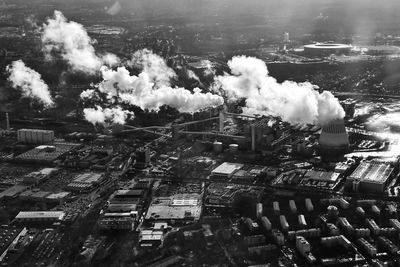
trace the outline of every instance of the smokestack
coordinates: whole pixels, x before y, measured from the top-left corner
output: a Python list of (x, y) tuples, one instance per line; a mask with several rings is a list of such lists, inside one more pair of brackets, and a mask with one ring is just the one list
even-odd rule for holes
[(6, 113), (6, 130), (9, 131), (10, 129), (9, 115), (7, 111)]
[(256, 149), (256, 140), (255, 125), (251, 125), (251, 145), (252, 151), (255, 151)]
[(222, 132), (224, 131), (224, 127), (225, 115), (223, 110), (222, 109), (219, 113), (219, 132), (223, 133)]

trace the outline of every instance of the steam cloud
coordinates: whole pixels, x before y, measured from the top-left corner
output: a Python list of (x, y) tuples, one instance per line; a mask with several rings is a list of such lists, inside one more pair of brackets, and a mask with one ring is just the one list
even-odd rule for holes
[(48, 86), (42, 79), (40, 74), (34, 70), (26, 66), (22, 60), (18, 60), (13, 62), (7, 66), (7, 71), (9, 74), (8, 80), (11, 82), (14, 88), (20, 88), (24, 96), (37, 99), (46, 106), (50, 106), (54, 104), (50, 94)]
[(91, 74), (93, 74), (98, 71), (103, 64), (112, 65), (116, 65), (119, 61), (118, 57), (112, 54), (101, 55), (97, 55), (93, 46), (94, 40), (91, 39), (82, 25), (72, 21), (68, 22), (64, 15), (59, 11), (54, 11), (53, 17), (48, 19), (46, 24), (43, 25), (42, 39), (43, 49), (47, 58), (52, 59), (52, 51), (60, 52), (63, 59), (66, 60), (73, 70)]
[[(161, 106), (166, 105), (177, 109), (178, 111), (191, 113), (208, 108), (223, 105), (223, 99), (221, 96), (209, 93), (202, 93), (200, 88), (195, 88), (192, 92), (184, 88), (179, 87), (173, 88), (170, 84), (170, 79), (176, 76), (175, 72), (165, 64), (164, 59), (148, 50), (136, 51), (130, 63), (131, 64), (143, 70), (138, 76), (132, 74), (124, 67), (119, 67), (115, 70), (105, 66), (101, 68), (103, 81), (98, 84), (97, 90), (107, 95), (108, 104), (113, 104), (115, 100), (134, 106), (137, 106), (144, 110), (158, 111)], [(102, 118), (99, 114), (106, 111), (101, 109), (93, 110), (93, 109), (85, 113), (85, 118), (89, 121), (93, 121), (93, 116), (100, 118), (97, 122), (101, 124)], [(81, 98), (91, 98), (95, 93), (94, 89), (89, 89), (81, 93)]]
[(338, 100), (330, 92), (326, 91), (319, 93), (317, 87), (308, 82), (300, 83), (289, 81), (278, 83), (275, 78), (268, 75), (268, 70), (266, 65), (262, 60), (255, 58), (243, 56), (233, 57), (228, 63), (233, 75), (224, 74), (226, 75), (216, 77), (217, 81), (228, 96), (229, 101), (233, 101), (245, 98), (247, 103), (242, 112), (250, 114), (272, 115), (281, 117), (285, 121), (292, 123), (317, 123), (322, 124), (330, 122), (331, 120), (344, 117), (345, 113)]
[(128, 64), (137, 68), (143, 70), (143, 72), (147, 74), (156, 87), (163, 86), (169, 86), (171, 79), (177, 77), (176, 73), (172, 69), (168, 67), (164, 59), (151, 51), (147, 49), (137, 50), (133, 55), (132, 58), (128, 63)]
[(125, 124), (126, 119), (133, 116), (133, 113), (128, 111), (124, 110), (120, 107), (119, 106), (111, 108), (103, 108), (99, 106), (96, 106), (96, 108), (86, 108), (83, 110), (85, 119), (94, 125), (97, 124), (109, 125), (110, 124)]

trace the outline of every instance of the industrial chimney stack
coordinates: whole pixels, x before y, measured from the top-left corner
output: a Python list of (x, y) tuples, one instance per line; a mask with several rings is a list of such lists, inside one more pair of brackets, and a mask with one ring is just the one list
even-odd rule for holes
[(9, 131), (10, 130), (10, 126), (9, 115), (7, 111), (6, 116), (6, 130)]

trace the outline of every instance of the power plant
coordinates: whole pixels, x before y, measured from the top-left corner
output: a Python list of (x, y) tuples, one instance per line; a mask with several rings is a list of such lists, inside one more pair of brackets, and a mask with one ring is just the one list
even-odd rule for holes
[(343, 155), (348, 151), (349, 147), (349, 141), (348, 134), (345, 127), (343, 119), (336, 119), (322, 126), (322, 130), (319, 139), (319, 151), (322, 157), (326, 159), (334, 159)]

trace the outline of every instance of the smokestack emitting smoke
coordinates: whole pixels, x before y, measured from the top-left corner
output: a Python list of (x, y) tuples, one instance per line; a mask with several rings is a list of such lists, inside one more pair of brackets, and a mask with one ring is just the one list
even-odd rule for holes
[(93, 44), (95, 41), (91, 39), (82, 25), (72, 21), (68, 22), (64, 15), (59, 11), (54, 11), (53, 17), (48, 19), (46, 24), (43, 25), (42, 37), (43, 49), (48, 59), (52, 58), (51, 52), (55, 51), (61, 53), (62, 58), (67, 61), (73, 70), (93, 74), (97, 72), (103, 64), (106, 64), (112, 66), (119, 63), (119, 59), (116, 55), (110, 54), (100, 55), (96, 54)]
[(268, 70), (266, 65), (262, 60), (255, 58), (243, 56), (238, 56), (227, 62), (233, 75), (218, 76), (216, 79), (228, 96), (228, 101), (233, 101), (244, 98), (246, 99), (246, 105), (243, 109), (244, 113), (251, 114), (272, 115), (281, 117), (285, 121), (292, 123), (315, 123), (324, 124), (338, 118), (343, 118), (345, 113), (337, 98), (327, 91), (320, 93), (316, 90), (317, 87), (308, 82), (300, 83), (289, 81), (278, 83), (275, 78), (268, 75)]
[(18, 88), (22, 90), (22, 94), (26, 97), (34, 98), (38, 100), (46, 106), (50, 106), (54, 104), (50, 94), (49, 89), (46, 83), (42, 79), (40, 74), (34, 70), (26, 66), (24, 62), (20, 60), (12, 62), (6, 69), (9, 74), (8, 80), (12, 83), (13, 88)]

